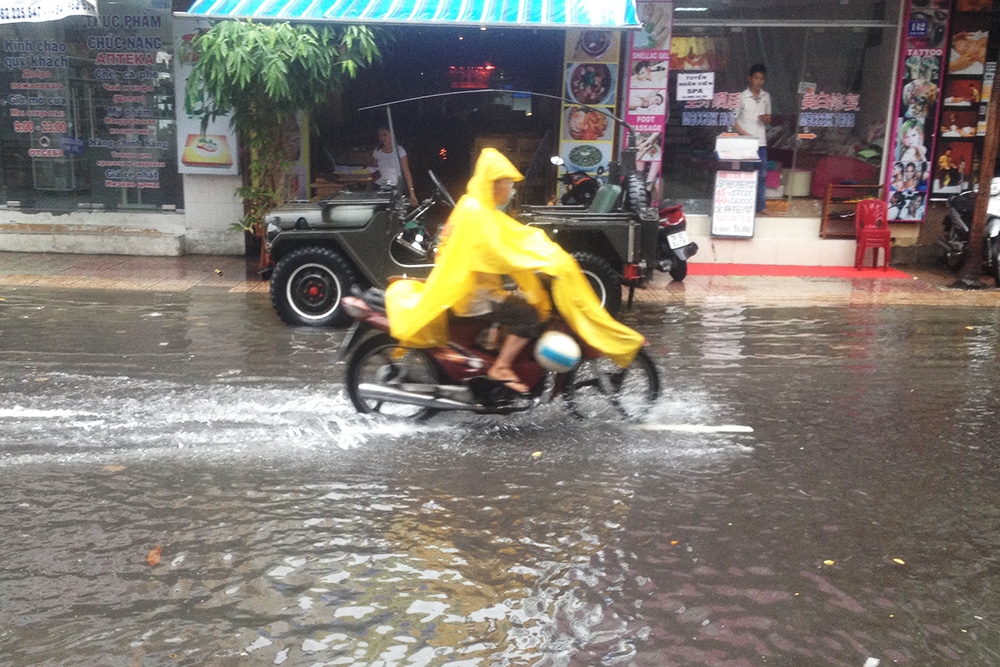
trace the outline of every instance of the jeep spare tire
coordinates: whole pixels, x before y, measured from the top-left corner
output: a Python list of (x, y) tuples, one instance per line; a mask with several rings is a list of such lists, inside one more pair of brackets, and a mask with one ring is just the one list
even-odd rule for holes
[(635, 172), (630, 172), (625, 177), (623, 183), (623, 188), (625, 192), (625, 210), (632, 212), (636, 212), (643, 208), (648, 207), (650, 203), (650, 196), (648, 191), (642, 174)]
[(296, 250), (281, 258), (273, 271), (270, 282), (270, 293), (272, 305), (281, 319), (288, 324), (310, 326), (328, 326), (342, 323), (346, 318), (341, 307), (341, 299), (350, 293), (351, 286), (357, 282), (356, 274), (346, 259), (335, 250), (323, 247), (304, 247)]
[(607, 261), (598, 255), (587, 252), (576, 252), (571, 255), (576, 259), (580, 267), (604, 308), (616, 318), (621, 308), (621, 277)]

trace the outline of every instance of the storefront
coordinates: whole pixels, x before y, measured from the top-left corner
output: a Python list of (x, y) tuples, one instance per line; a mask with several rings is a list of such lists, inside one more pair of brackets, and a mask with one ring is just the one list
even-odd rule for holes
[[(852, 221), (839, 214), (852, 210), (851, 200), (872, 197), (887, 201), (896, 245), (915, 245), (928, 218), (930, 203), (971, 182), (978, 167), (977, 149), (985, 132), (985, 103), (996, 60), (997, 29), (991, 0), (812, 0), (808, 2), (714, 3), (697, 0), (675, 0), (669, 91), (689, 72), (705, 72), (714, 85), (709, 96), (694, 101), (672, 98), (664, 143), (663, 196), (684, 201), (688, 212), (710, 216), (713, 208), (713, 174), (718, 166), (713, 148), (717, 137), (733, 132), (740, 91), (746, 88), (748, 68), (757, 63), (765, 64), (773, 111), (767, 132), (768, 160), (766, 234), (770, 239), (786, 237), (786, 249), (810, 246), (807, 254), (820, 263), (850, 262), (851, 243), (827, 239), (852, 239)], [(744, 243), (728, 247), (730, 258), (769, 263), (811, 263), (775, 256), (775, 244), (757, 243), (758, 257), (748, 256)], [(710, 239), (706, 224), (703, 240), (725, 246), (724, 242)], [(830, 253), (836, 242), (844, 248)]]

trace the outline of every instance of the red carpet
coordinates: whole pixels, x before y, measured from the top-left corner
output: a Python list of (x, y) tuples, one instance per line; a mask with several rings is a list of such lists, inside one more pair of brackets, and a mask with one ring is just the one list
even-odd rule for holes
[(857, 269), (852, 267), (736, 264), (688, 263), (688, 275), (721, 276), (776, 276), (799, 277), (820, 277), (878, 279), (912, 279), (909, 275), (890, 267), (886, 269), (868, 267)]

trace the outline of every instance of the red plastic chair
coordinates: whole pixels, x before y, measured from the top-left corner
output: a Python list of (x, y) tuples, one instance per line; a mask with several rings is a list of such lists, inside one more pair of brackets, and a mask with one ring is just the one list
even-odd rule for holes
[(878, 266), (878, 249), (883, 248), (883, 269), (887, 269), (891, 256), (891, 235), (887, 220), (887, 205), (885, 201), (877, 199), (864, 199), (857, 204), (855, 216), (855, 233), (857, 241), (855, 268), (863, 268), (865, 252), (870, 247), (873, 251), (873, 266)]

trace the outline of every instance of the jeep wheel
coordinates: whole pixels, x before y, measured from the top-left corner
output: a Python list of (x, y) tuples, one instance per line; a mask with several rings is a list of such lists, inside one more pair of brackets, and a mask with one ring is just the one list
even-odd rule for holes
[(340, 306), (342, 297), (350, 292), (351, 285), (357, 281), (354, 270), (340, 254), (332, 249), (320, 247), (307, 247), (293, 251), (280, 260), (273, 271), (270, 282), (270, 293), (272, 305), (281, 319), (290, 325), (325, 326), (341, 323), (345, 319)]
[(619, 275), (607, 261), (595, 254), (586, 252), (578, 252), (573, 254), (584, 274), (597, 295), (603, 307), (613, 316), (617, 316), (621, 307), (621, 279)]

